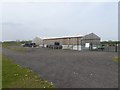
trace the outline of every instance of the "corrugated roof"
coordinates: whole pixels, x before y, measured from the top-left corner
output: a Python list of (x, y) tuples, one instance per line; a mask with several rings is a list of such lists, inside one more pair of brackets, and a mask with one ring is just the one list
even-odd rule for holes
[(71, 36), (67, 36), (57, 37), (42, 37), (41, 39), (47, 40), (54, 39), (61, 39), (74, 38), (82, 38), (83, 40), (87, 39), (91, 40), (89, 39), (100, 39), (100, 37), (93, 33), (91, 33), (84, 36), (82, 35)]
[(93, 39), (100, 39), (100, 37), (93, 33), (91, 33), (86, 35), (82, 38), (83, 40), (90, 39), (88, 40)]
[(50, 37), (44, 38), (44, 40), (49, 39), (62, 39), (71, 38), (75, 38), (79, 37), (82, 38), (84, 36), (80, 35), (78, 36), (69, 36), (57, 37)]

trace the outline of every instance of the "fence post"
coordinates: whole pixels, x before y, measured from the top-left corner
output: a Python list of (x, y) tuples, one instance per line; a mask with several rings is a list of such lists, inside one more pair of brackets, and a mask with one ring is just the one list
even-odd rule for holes
[(115, 52), (117, 52), (117, 42), (115, 45)]

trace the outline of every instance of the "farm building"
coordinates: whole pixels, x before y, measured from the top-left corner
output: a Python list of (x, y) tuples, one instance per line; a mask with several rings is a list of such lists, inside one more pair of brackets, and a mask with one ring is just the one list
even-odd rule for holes
[(82, 49), (85, 49), (90, 48), (88, 49), (93, 49), (100, 44), (100, 37), (93, 33), (91, 33), (86, 35), (81, 39), (81, 43)]
[(43, 42), (44, 47), (46, 47), (46, 45), (53, 45), (55, 41), (56, 42), (59, 42), (61, 46), (62, 44), (63, 48), (64, 49), (69, 49), (76, 50), (89, 49), (91, 47), (92, 49), (92, 46), (94, 50), (94, 47), (100, 44), (100, 37), (93, 33), (91, 33), (89, 34), (84, 36), (80, 36), (68, 37), (54, 38), (52, 38), (44, 39)]
[(54, 44), (54, 42), (59, 42), (61, 46), (62, 44), (64, 50), (65, 49), (69, 49), (80, 50), (81, 49), (80, 44), (80, 43), (82, 36), (79, 36), (75, 37), (68, 37), (54, 38), (44, 39), (44, 41), (43, 41), (45, 48), (46, 46), (47, 45)]
[(40, 46), (43, 45), (43, 39), (39, 38), (40, 37), (35, 37), (32, 41), (32, 43), (36, 43), (35, 44)]

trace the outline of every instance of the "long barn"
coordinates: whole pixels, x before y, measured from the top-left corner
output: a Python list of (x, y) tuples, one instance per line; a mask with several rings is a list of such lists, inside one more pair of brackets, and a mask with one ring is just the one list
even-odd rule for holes
[(82, 37), (80, 36), (76, 36), (78, 37), (68, 37), (54, 38), (44, 39), (43, 41), (45, 48), (46, 46), (47, 45), (54, 44), (54, 42), (59, 42), (61, 46), (62, 44), (64, 50), (65, 49), (69, 49), (80, 50), (81, 49), (80, 46), (80, 42)]
[(64, 49), (68, 49), (77, 50), (88, 49), (90, 46), (91, 45), (94, 47), (100, 44), (100, 37), (93, 33), (89, 33), (91, 34), (88, 34), (84, 36), (79, 36), (67, 37), (53, 38), (43, 39), (43, 46), (46, 47), (46, 45), (53, 45), (55, 41), (56, 42), (59, 42), (61, 46), (62, 44), (63, 48)]

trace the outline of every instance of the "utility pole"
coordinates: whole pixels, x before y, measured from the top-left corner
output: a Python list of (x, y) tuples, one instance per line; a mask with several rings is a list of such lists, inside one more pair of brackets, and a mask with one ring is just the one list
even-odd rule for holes
[(117, 52), (117, 47), (118, 45), (116, 41), (115, 46), (115, 52)]

